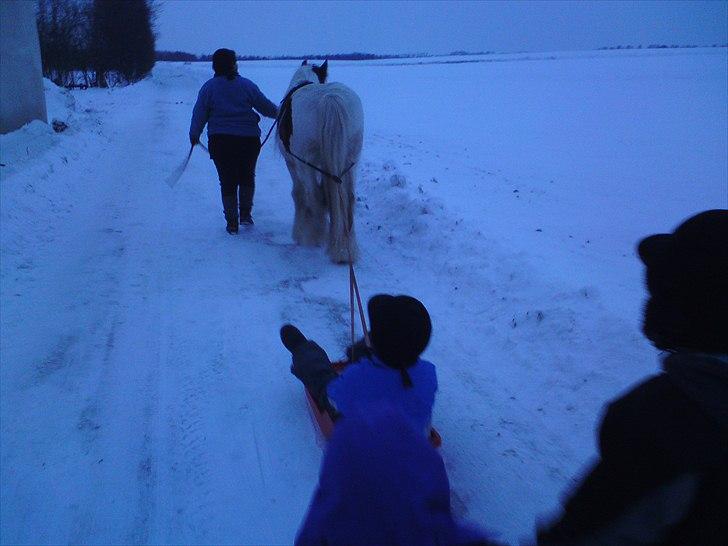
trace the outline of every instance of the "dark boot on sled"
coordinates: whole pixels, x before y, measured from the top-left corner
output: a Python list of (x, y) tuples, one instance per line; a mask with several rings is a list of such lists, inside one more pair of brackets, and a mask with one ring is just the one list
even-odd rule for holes
[(306, 337), (301, 332), (298, 328), (290, 324), (285, 324), (280, 331), (280, 338), (285, 347), (292, 353), (300, 346), (307, 341)]

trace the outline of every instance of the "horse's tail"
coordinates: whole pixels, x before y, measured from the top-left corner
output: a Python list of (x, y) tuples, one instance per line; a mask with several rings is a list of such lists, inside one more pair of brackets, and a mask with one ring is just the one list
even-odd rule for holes
[(351, 156), (348, 128), (349, 118), (344, 98), (334, 93), (327, 93), (322, 96), (322, 117), (320, 141), (322, 169), (341, 178), (341, 185), (330, 177), (324, 175), (322, 180), (327, 198), (331, 220), (331, 229), (328, 252), (332, 259), (337, 262), (348, 261), (349, 252), (354, 260), (357, 252), (353, 229), (354, 186), (353, 167), (347, 171), (353, 158)]
[(347, 141), (348, 137), (346, 127), (347, 120), (345, 104), (341, 96), (333, 93), (327, 93), (322, 96), (322, 118), (320, 139), (321, 144), (323, 169), (337, 176), (341, 175), (348, 165), (346, 165), (348, 150)]

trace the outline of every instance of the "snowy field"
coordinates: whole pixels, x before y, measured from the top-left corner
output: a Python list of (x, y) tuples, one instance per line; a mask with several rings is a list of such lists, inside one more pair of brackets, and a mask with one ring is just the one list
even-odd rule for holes
[[(291, 544), (315, 486), (321, 456), (300, 384), (288, 373), (289, 359), (277, 336), (280, 324), (291, 321), (338, 358), (348, 337), (347, 270), (328, 261), (322, 249), (296, 248), (289, 239), (293, 212), (288, 175), (281, 157), (269, 143), (259, 160), (254, 228), (233, 238), (225, 233), (214, 165), (199, 149), (174, 189), (163, 182), (186, 155), (189, 120), (198, 89), (211, 74), (208, 65), (157, 64), (152, 78), (129, 88), (65, 92), (47, 83), (48, 110), (71, 127), (59, 135), (38, 121), (0, 139), (2, 330), (0, 543), (82, 543)], [(356, 223), (361, 251), (357, 274), (365, 298), (378, 292), (409, 293), (424, 301), (433, 317), (433, 338), (425, 356), (437, 365), (440, 384), (435, 413), (457, 513), (513, 542), (531, 538), (536, 519), (556, 509), (559, 497), (595, 453), (594, 430), (604, 403), (658, 368), (657, 354), (639, 334), (644, 289), (634, 245), (642, 235), (668, 230), (698, 210), (728, 207), (727, 49), (722, 48), (415, 59), (361, 63), (330, 63), (330, 79), (348, 84), (362, 96), (367, 137), (358, 177)], [(297, 62), (255, 62), (239, 66), (274, 102), (281, 99)]]

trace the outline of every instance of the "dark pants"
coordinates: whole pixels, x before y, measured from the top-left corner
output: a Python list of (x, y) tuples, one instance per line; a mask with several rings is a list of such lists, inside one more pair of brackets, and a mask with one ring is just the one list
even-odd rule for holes
[(209, 145), (210, 155), (216, 166), (220, 182), (222, 201), (226, 219), (234, 215), (237, 219), (237, 209), (239, 205), (240, 217), (243, 218), (251, 214), (255, 187), (255, 169), (261, 146), (259, 137), (247, 137), (217, 134), (209, 136)]

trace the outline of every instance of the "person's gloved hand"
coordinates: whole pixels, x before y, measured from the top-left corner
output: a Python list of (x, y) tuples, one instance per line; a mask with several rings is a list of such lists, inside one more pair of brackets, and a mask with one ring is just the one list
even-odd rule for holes
[(348, 347), (345, 352), (346, 356), (351, 362), (355, 362), (361, 358), (370, 357), (372, 354), (372, 349), (367, 346), (364, 338), (362, 338), (353, 345)]
[(199, 137), (198, 137), (191, 135), (189, 137), (191, 145), (192, 146), (199, 144)]

